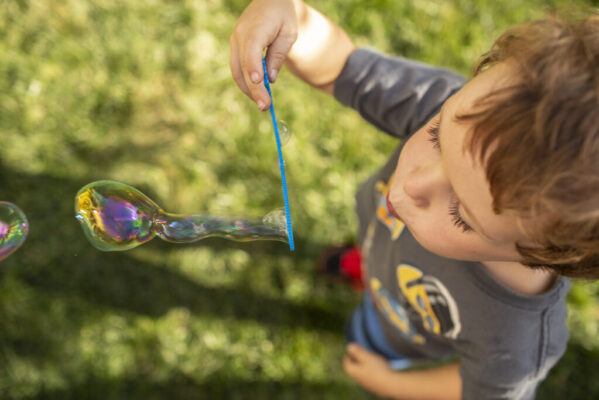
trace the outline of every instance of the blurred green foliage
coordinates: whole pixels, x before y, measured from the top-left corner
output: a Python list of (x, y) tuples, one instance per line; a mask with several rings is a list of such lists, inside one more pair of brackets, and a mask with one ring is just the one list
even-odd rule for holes
[[(0, 399), (83, 399), (310, 398), (364, 399), (373, 398), (345, 376), (339, 366), (344, 349), (343, 324), (359, 297), (348, 288), (332, 286), (314, 276), (314, 261), (327, 243), (351, 239), (356, 229), (352, 198), (358, 184), (386, 159), (395, 143), (323, 94), (304, 86), (284, 71), (273, 89), (279, 117), (290, 125), (295, 137), (284, 147), (298, 250), (291, 255), (284, 244), (267, 242), (237, 243), (212, 239), (181, 247), (156, 241), (126, 253), (99, 253), (87, 243), (73, 216), (73, 196), (82, 185), (98, 179), (114, 179), (138, 187), (169, 211), (259, 216), (282, 205), (278, 169), (270, 122), (233, 84), (228, 67), (228, 36), (246, 0), (143, 0), (133, 1), (103, 0), (0, 0), (0, 199), (18, 203), (31, 221), (30, 235), (22, 249), (0, 264)], [(572, 2), (532, 0), (405, 0), (317, 0), (310, 2), (344, 27), (358, 44), (452, 68), (467, 75), (477, 58), (506, 27)], [(594, 367), (599, 362), (598, 283), (576, 283), (569, 298), (572, 339), (567, 354), (540, 389), (540, 399), (585, 399), (599, 397), (599, 380)], [(598, 6), (595, 0), (575, 3), (580, 6)]]

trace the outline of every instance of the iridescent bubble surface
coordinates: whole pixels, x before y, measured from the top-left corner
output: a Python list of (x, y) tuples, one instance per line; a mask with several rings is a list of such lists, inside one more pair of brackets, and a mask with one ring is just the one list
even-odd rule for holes
[(15, 204), (8, 202), (0, 201), (0, 260), (5, 259), (20, 247), (27, 237), (29, 226), (26, 216)]
[(91, 183), (80, 189), (75, 199), (75, 213), (87, 238), (93, 246), (102, 251), (119, 251), (131, 249), (151, 240), (156, 236), (166, 241), (176, 243), (189, 243), (215, 236), (240, 241), (263, 240), (276, 240), (288, 243), (285, 214), (278, 210), (269, 214), (260, 221), (252, 221), (239, 217), (226, 217), (204, 214), (192, 215), (167, 213), (148, 197), (134, 187), (115, 181), (102, 180)]

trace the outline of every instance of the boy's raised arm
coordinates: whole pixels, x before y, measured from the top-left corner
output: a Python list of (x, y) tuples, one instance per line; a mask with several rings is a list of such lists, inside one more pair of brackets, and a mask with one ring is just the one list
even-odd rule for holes
[(274, 81), (284, 61), (294, 74), (306, 82), (331, 94), (333, 90), (335, 80), (342, 70), (348, 57), (355, 47), (348, 35), (338, 26), (320, 13), (299, 0), (255, 0), (244, 10), (235, 27), (230, 39), (231, 54), (230, 65), (233, 77), (240, 89), (256, 102), (260, 109), (266, 109), (271, 102), (263, 83), (263, 71), (261, 59), (264, 49), (268, 48), (266, 55), (266, 62), (270, 81)]

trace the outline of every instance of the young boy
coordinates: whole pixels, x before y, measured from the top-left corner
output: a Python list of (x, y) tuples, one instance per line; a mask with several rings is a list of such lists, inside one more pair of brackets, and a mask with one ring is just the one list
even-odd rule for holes
[[(498, 39), (469, 82), (451, 72), (366, 49), (357, 49), (342, 29), (299, 0), (255, 0), (243, 12), (231, 37), (231, 69), (236, 82), (264, 111), (270, 102), (262, 81), (261, 53), (266, 47), (269, 78), (273, 81), (284, 61), (291, 71), (304, 81), (331, 94), (385, 132), (404, 140), (383, 168), (362, 186), (356, 197), (360, 224), (359, 237), (367, 292), (348, 326), (349, 351), (343, 362), (345, 371), (363, 386), (379, 395), (401, 399), (533, 399), (537, 385), (565, 351), (568, 338), (565, 300), (570, 284), (567, 276), (593, 278), (599, 274), (599, 17), (570, 22), (553, 19), (526, 24), (512, 29)], [(404, 367), (416, 365), (420, 360), (441, 360), (458, 359), (435, 368), (401, 371)]]

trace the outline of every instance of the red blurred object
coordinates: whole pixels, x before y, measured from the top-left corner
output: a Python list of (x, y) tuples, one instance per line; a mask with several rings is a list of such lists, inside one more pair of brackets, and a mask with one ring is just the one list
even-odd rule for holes
[(340, 283), (348, 284), (355, 290), (360, 291), (364, 288), (363, 281), (362, 255), (359, 248), (352, 244), (347, 244), (342, 246), (331, 246), (324, 251), (318, 263), (318, 269), (320, 273)]

